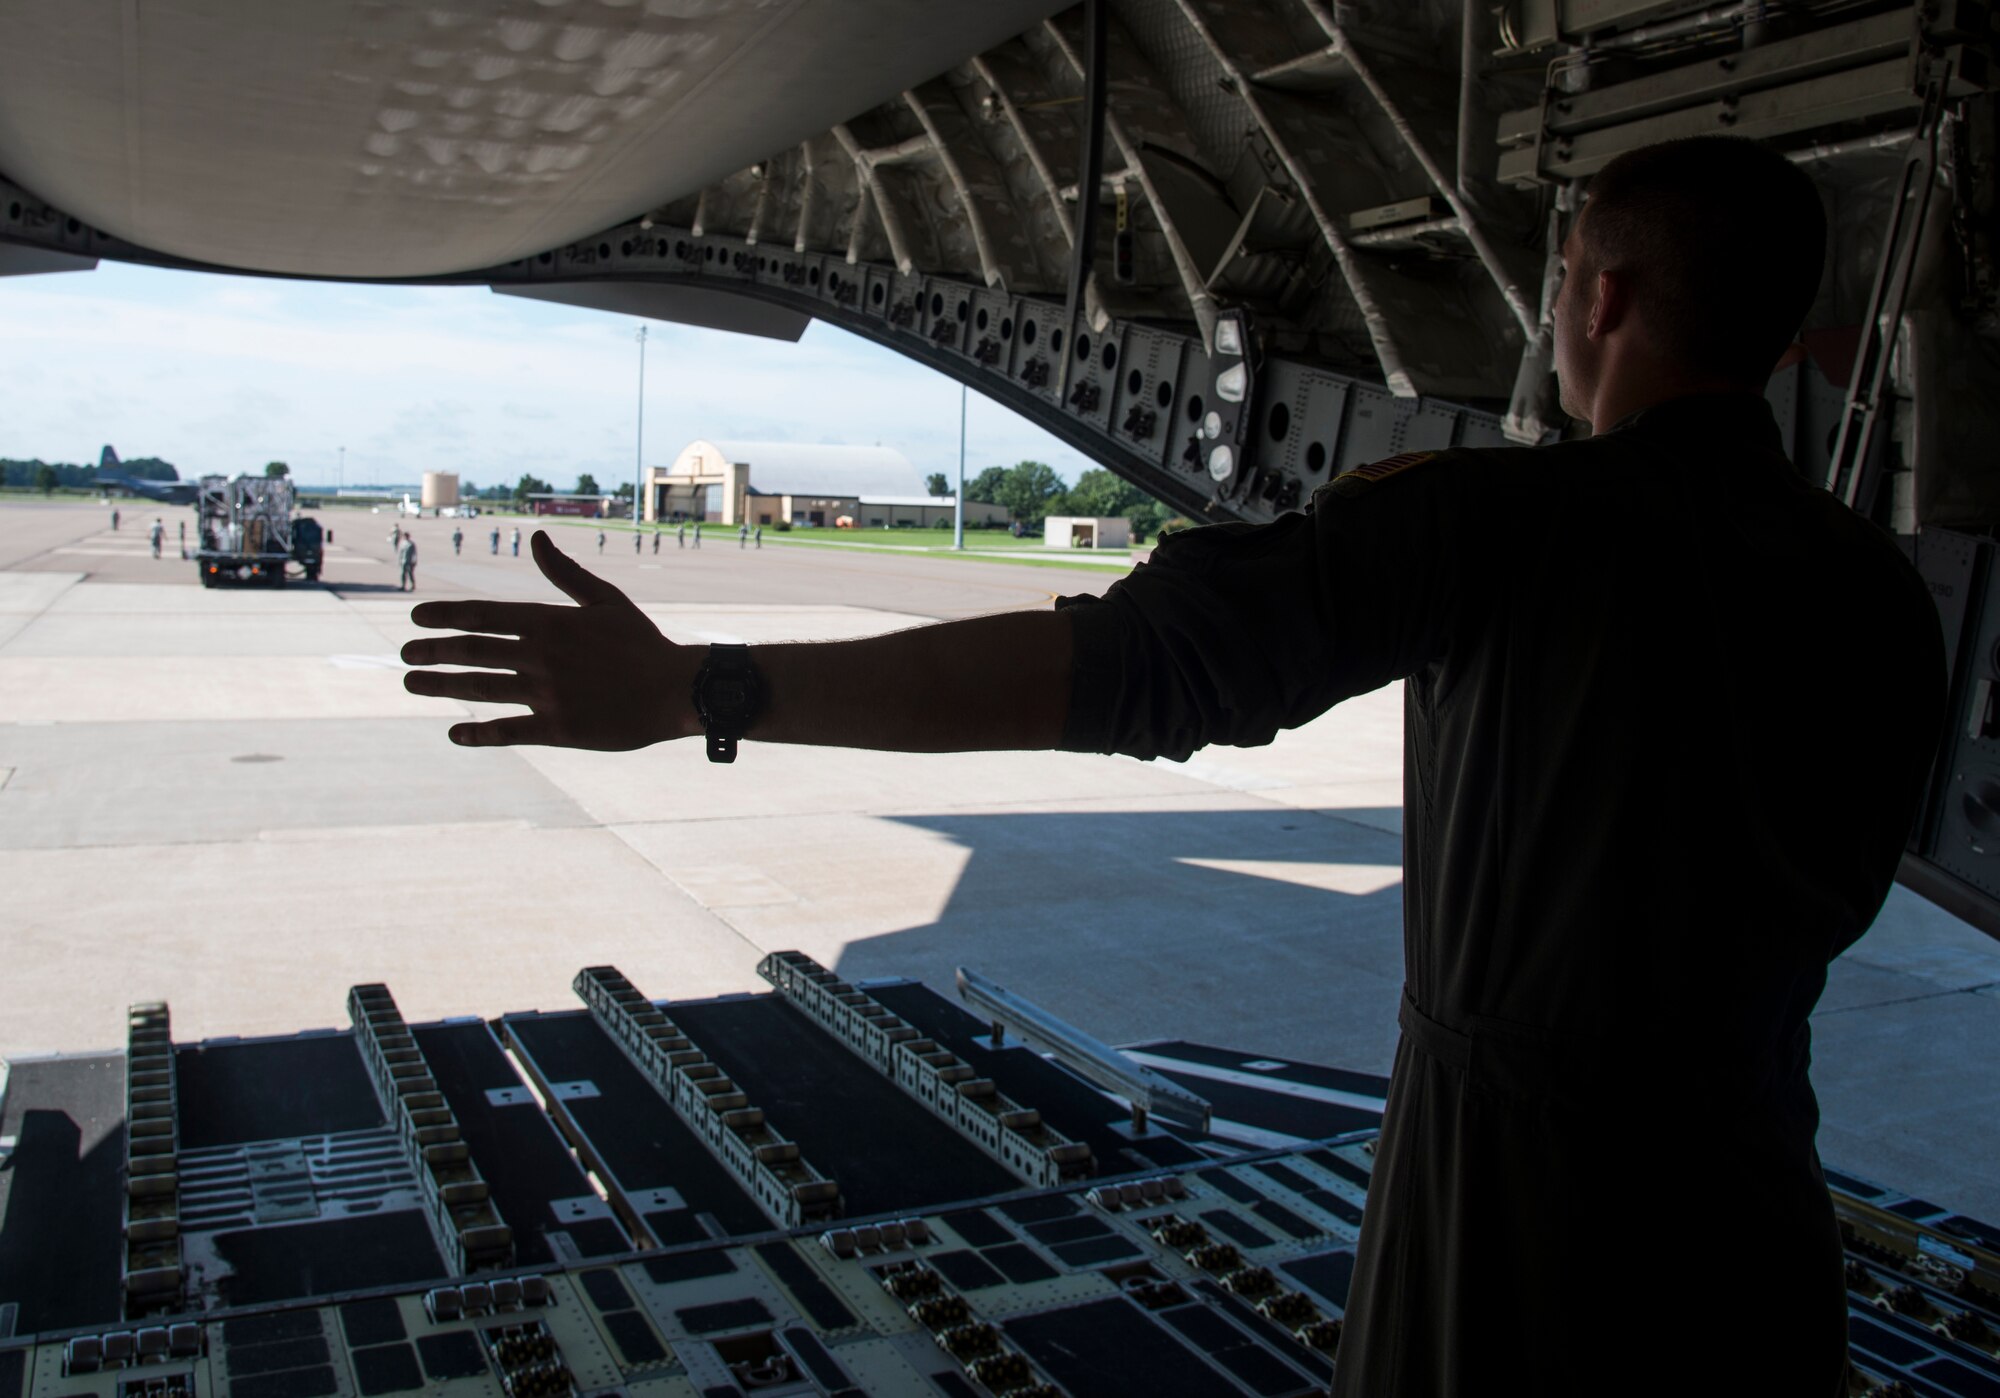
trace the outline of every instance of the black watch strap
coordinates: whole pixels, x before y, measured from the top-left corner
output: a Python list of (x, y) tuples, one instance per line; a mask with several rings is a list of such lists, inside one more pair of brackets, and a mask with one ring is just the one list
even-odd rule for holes
[(693, 685), (693, 703), (706, 731), (706, 752), (710, 762), (727, 763), (734, 762), (738, 744), (760, 712), (763, 699), (761, 677), (749, 655), (749, 646), (739, 643), (712, 643)]

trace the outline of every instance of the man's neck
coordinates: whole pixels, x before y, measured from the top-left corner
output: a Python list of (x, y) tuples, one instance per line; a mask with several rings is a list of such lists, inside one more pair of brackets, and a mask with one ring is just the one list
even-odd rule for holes
[(1633, 414), (1674, 399), (1701, 393), (1732, 393), (1755, 392), (1755, 388), (1740, 382), (1693, 374), (1663, 366), (1650, 365), (1622, 370), (1602, 381), (1591, 407), (1590, 419), (1594, 435), (1609, 431), (1616, 423)]

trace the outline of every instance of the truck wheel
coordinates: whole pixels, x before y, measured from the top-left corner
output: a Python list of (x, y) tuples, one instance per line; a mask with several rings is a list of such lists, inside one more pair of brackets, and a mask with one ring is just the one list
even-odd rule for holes
[(311, 583), (318, 583), (320, 576), (320, 570), (316, 567), (306, 569), (305, 576), (305, 580)]
[(282, 588), (285, 584), (286, 579), (285, 568), (281, 565), (269, 573), (269, 579), (271, 587)]
[(205, 588), (213, 588), (213, 578), (205, 565), (197, 563), (197, 571), (200, 585)]

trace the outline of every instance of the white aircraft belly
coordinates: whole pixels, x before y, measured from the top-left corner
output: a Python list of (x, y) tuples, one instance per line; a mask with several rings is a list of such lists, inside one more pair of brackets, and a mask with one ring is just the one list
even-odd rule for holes
[(1056, 0), (624, 0), (466, 0), (429, 4), (247, 0), (0, 0), (0, 170), (32, 193), (100, 229), (161, 253), (232, 267), (313, 276), (395, 277), (451, 274), (510, 262), (586, 236), (698, 189), (884, 101), (1063, 8)]

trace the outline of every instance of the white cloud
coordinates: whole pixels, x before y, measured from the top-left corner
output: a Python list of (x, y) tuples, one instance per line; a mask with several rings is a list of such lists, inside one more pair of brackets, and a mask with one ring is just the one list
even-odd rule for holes
[[(108, 441), (126, 455), (162, 455), (190, 473), (252, 469), (281, 458), (308, 484), (331, 479), (343, 445), (347, 481), (408, 481), (447, 464), (481, 485), (531, 472), (565, 483), (582, 470), (616, 481), (632, 470), (638, 366), (632, 319), (491, 294), (486, 288), (378, 287), (215, 276), (107, 264), (96, 273), (0, 279), (0, 456), (87, 461)], [(900, 448), (923, 472), (956, 470), (960, 403), (956, 383), (892, 352), (818, 323), (796, 345), (655, 322), (647, 349), (646, 460), (660, 463), (697, 436), (879, 444)], [(1089, 461), (1011, 412), (973, 394), (969, 414), (968, 470), (1035, 457), (1072, 481)]]

